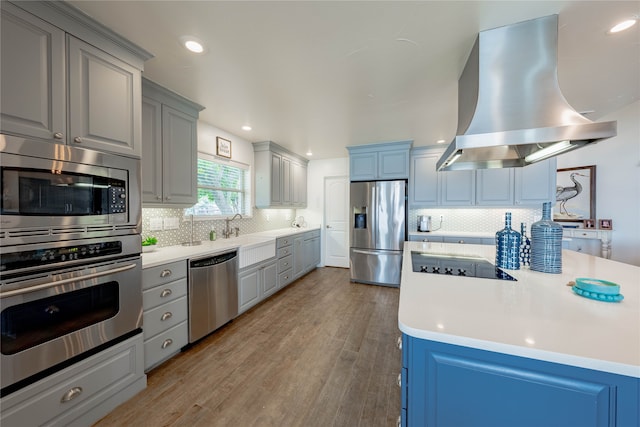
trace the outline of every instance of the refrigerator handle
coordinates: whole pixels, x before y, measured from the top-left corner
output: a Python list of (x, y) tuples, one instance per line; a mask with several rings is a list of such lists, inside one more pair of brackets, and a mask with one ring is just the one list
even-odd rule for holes
[(371, 186), (370, 213), (369, 218), (370, 216), (370, 222), (368, 225), (372, 243), (376, 248), (377, 220), (377, 216), (376, 185), (374, 181)]

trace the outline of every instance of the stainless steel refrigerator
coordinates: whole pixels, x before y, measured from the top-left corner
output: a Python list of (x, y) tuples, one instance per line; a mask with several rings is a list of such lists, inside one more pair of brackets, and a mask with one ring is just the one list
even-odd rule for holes
[(403, 247), (406, 235), (406, 228), (407, 202), (406, 191), (407, 183), (403, 180), (391, 181), (352, 182), (350, 188), (350, 225), (351, 233), (350, 256), (350, 265), (351, 281), (397, 287), (400, 283)]

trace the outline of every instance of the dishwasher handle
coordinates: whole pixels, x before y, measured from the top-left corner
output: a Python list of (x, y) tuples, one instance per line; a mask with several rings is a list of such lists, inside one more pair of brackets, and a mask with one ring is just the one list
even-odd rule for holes
[(190, 268), (204, 268), (223, 263), (231, 260), (237, 257), (237, 250), (232, 252), (226, 253), (223, 254), (196, 260), (190, 260)]

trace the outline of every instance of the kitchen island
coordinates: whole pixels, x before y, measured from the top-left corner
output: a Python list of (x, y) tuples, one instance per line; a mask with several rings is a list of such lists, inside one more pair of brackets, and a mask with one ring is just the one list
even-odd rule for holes
[[(412, 242), (405, 242), (398, 320), (403, 336), (402, 406), (403, 426), (475, 425), (536, 426), (638, 425), (640, 418), (638, 403), (640, 396), (640, 268), (572, 251), (563, 251), (563, 274), (547, 274), (524, 269), (507, 272), (518, 281), (426, 274), (412, 271), (411, 251), (468, 256), (480, 256), (494, 263), (494, 246)], [(597, 301), (577, 296), (567, 284), (581, 276), (619, 283), (624, 300), (618, 303)]]

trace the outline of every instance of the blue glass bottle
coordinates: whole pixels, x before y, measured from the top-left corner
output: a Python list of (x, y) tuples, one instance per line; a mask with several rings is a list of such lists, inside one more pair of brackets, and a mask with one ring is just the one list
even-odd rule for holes
[(519, 259), (521, 240), (521, 234), (511, 228), (511, 213), (507, 212), (505, 215), (505, 228), (496, 233), (496, 267), (513, 270), (518, 270), (520, 267), (520, 257)]
[(521, 231), (520, 229), (521, 234), (520, 257), (520, 261), (521, 267), (526, 267), (530, 266), (531, 241), (526, 235), (526, 224), (521, 222)]
[(542, 219), (536, 222), (531, 225), (531, 270), (547, 273), (551, 273), (558, 274), (562, 272), (562, 237), (563, 231), (562, 226), (551, 219), (551, 202), (547, 202), (543, 204), (542, 213)]

